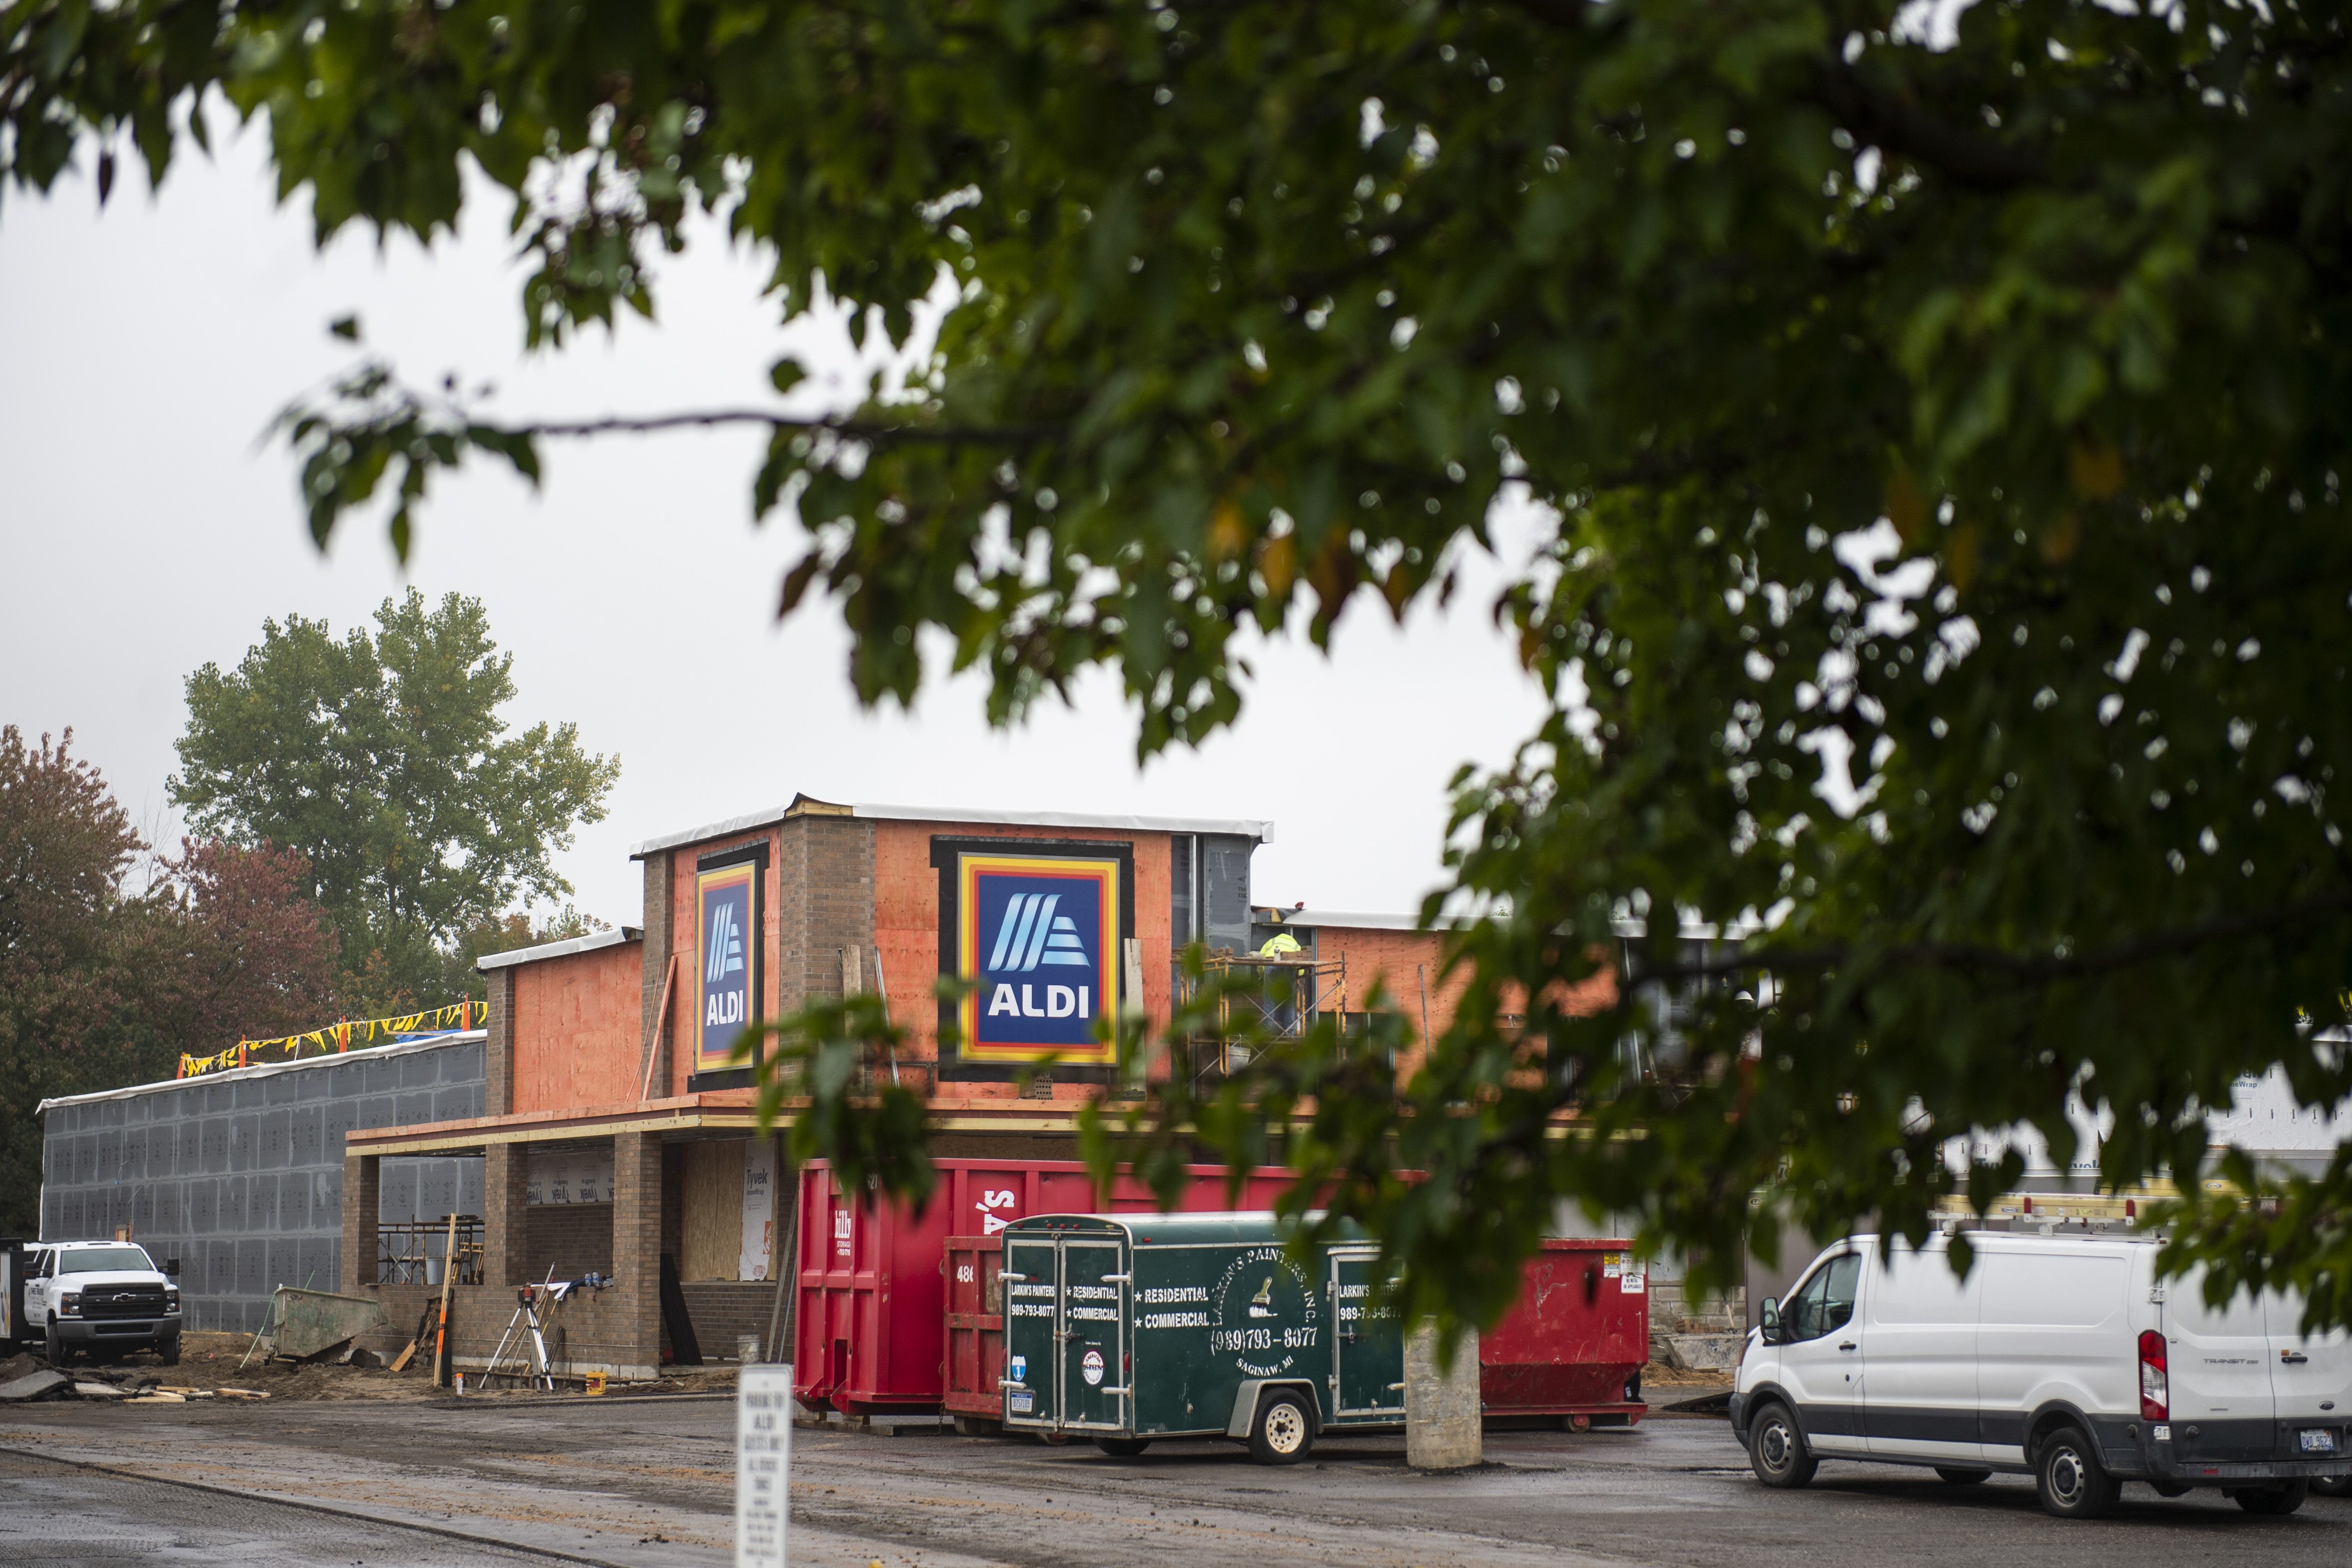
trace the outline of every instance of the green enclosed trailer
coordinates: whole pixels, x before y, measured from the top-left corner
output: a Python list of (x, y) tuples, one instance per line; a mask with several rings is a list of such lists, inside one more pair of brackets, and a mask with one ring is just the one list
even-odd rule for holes
[(1259, 1462), (1289, 1463), (1303, 1458), (1322, 1430), (1397, 1428), (1404, 1422), (1402, 1335), (1394, 1317), (1370, 1309), (1374, 1246), (1354, 1239), (1328, 1244), (1306, 1265), (1290, 1257), (1270, 1217), (1264, 1214), (1046, 1215), (1012, 1222), (1002, 1233), (1004, 1322), (1003, 1424), (1010, 1429), (1088, 1437), (1110, 1453), (1138, 1454), (1155, 1437), (1222, 1437), (1246, 1442)]

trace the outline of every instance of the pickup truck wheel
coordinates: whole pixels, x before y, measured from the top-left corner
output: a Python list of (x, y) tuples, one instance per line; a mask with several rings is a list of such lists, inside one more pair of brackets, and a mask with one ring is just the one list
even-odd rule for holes
[(181, 1343), (179, 1334), (173, 1334), (165, 1339), (159, 1341), (156, 1348), (162, 1364), (166, 1366), (174, 1366), (180, 1364)]
[(2060, 1427), (2043, 1439), (2036, 1457), (2037, 1492), (2043, 1510), (2054, 1517), (2064, 1519), (2095, 1519), (2111, 1511), (2119, 1497), (2120, 1484), (2102, 1468), (2088, 1439), (2077, 1427)]
[(1260, 1464), (1288, 1465), (1305, 1458), (1313, 1445), (1312, 1417), (1299, 1395), (1294, 1391), (1277, 1390), (1264, 1395), (1252, 1427), (1249, 1447), (1252, 1458)]
[(1117, 1458), (1133, 1458), (1142, 1455), (1151, 1445), (1151, 1439), (1107, 1437), (1098, 1437), (1094, 1439), (1095, 1446), (1104, 1454)]
[(45, 1352), (47, 1361), (53, 1369), (63, 1369), (67, 1365), (71, 1354), (53, 1324), (45, 1327)]
[(1749, 1421), (1748, 1444), (1751, 1467), (1759, 1482), (1770, 1488), (1793, 1490), (1807, 1486), (1817, 1472), (1819, 1461), (1811, 1451), (1787, 1406), (1771, 1401), (1754, 1413)]
[(2238, 1490), (2234, 1499), (2244, 1511), (2256, 1516), (2275, 1517), (2292, 1514), (2302, 1507), (2310, 1490), (2308, 1481), (2299, 1479), (2279, 1487)]

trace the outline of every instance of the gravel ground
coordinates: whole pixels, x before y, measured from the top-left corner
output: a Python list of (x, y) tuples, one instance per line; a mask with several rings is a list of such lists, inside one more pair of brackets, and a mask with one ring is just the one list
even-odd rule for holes
[[(1832, 1464), (1806, 1493), (1768, 1493), (1754, 1483), (1723, 1421), (1654, 1417), (1632, 1433), (1492, 1433), (1481, 1470), (1433, 1478), (1405, 1468), (1401, 1437), (1357, 1437), (1321, 1445), (1310, 1463), (1285, 1469), (1252, 1467), (1234, 1447), (1202, 1440), (1160, 1444), (1138, 1459), (1000, 1439), (801, 1432), (794, 1449), (793, 1562), (834, 1568), (967, 1568), (977, 1563), (1073, 1568), (1183, 1561), (1186, 1568), (1261, 1568), (1343, 1561), (1351, 1568), (1610, 1563), (1722, 1568), (2063, 1560), (2073, 1568), (2147, 1568), (2150, 1563), (2339, 1563), (2352, 1549), (2352, 1504), (2316, 1499), (2294, 1518), (2258, 1521), (2209, 1492), (2169, 1502), (2133, 1487), (2118, 1519), (2071, 1526), (2044, 1517), (2020, 1479), (1956, 1491), (1921, 1470)], [(731, 1549), (731, 1406), (722, 1399), (385, 1405), (364, 1402), (20, 1406), (0, 1412), (0, 1562), (113, 1561), (282, 1564), (442, 1561), (446, 1542), (486, 1562), (527, 1556), (636, 1568), (724, 1563)], [(83, 1514), (94, 1521), (87, 1550), (60, 1551)]]

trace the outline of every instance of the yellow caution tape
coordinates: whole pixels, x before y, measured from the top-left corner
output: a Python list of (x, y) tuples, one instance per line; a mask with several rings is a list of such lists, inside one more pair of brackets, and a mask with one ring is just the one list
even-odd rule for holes
[(467, 1000), (398, 1017), (362, 1020), (344, 1020), (331, 1026), (283, 1037), (241, 1040), (235, 1046), (205, 1057), (182, 1053), (178, 1076), (183, 1079), (249, 1063), (255, 1054), (281, 1050), (289, 1059), (299, 1058), (305, 1044), (317, 1047), (319, 1051), (348, 1051), (353, 1044), (367, 1045), (376, 1040), (453, 1028), (468, 1029), (477, 1021), (478, 1005)]

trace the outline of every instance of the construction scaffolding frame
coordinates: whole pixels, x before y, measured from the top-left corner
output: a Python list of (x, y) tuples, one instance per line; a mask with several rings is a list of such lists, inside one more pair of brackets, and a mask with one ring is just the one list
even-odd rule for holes
[(1197, 1087), (1228, 1077), (1250, 1061), (1250, 1046), (1235, 1037), (1254, 1030), (1273, 1040), (1299, 1038), (1327, 1011), (1345, 1016), (1348, 1010), (1348, 973), (1344, 956), (1325, 963), (1305, 955), (1237, 954), (1222, 948), (1208, 955), (1198, 981), (1176, 965), (1171, 990), (1179, 1009), (1192, 1005), (1202, 982), (1215, 982), (1239, 977), (1255, 982), (1248, 988), (1224, 990), (1219, 996), (1213, 1034), (1191, 1036), (1178, 1042), (1181, 1064)]
[[(452, 1217), (445, 1215), (436, 1219), (378, 1223), (377, 1282), (439, 1286)], [(457, 1215), (455, 1267), (457, 1285), (471, 1285), (482, 1283), (484, 1220), (477, 1215)]]

